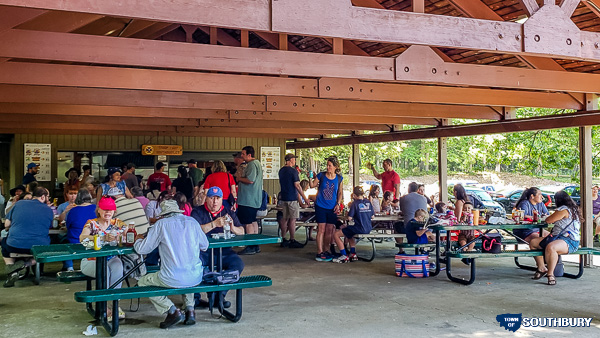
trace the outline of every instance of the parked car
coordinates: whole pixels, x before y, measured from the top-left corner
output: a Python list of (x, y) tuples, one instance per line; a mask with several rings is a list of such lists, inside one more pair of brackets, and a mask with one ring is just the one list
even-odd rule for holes
[[(511, 189), (498, 192), (498, 197), (495, 198), (495, 201), (502, 205), (506, 212), (512, 212), (512, 210), (515, 206), (517, 202), (520, 198), (524, 190), (524, 189), (520, 188), (515, 189)], [(554, 207), (553, 203), (553, 199), (551, 194), (542, 191), (543, 202), (548, 209)]]
[(580, 192), (580, 187), (576, 185), (571, 185), (563, 188), (561, 191), (565, 191), (566, 193), (570, 195), (570, 196), (576, 203), (579, 207), (581, 201), (580, 200), (581, 197)]
[(493, 196), (493, 192), (494, 194), (496, 190), (494, 185), (490, 184), (468, 184), (468, 186), (479, 188), (485, 191), (492, 196)]
[[(465, 192), (473, 199), (474, 194), (483, 204), (484, 208), (498, 212), (500, 216), (504, 217), (506, 215), (506, 211), (503, 206), (492, 199), (487, 192), (479, 188), (471, 186), (467, 186), (463, 188), (465, 188)], [(449, 199), (454, 203), (456, 198), (450, 194)]]

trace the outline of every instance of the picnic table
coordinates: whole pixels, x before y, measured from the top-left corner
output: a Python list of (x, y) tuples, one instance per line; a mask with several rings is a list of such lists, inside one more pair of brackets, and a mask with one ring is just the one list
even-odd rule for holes
[[(520, 238), (512, 233), (512, 230), (519, 229), (539, 229), (540, 233), (544, 228), (548, 227), (548, 223), (539, 223), (537, 224), (490, 224), (473, 226), (467, 225), (457, 225), (453, 226), (443, 225), (433, 225), (428, 227), (436, 233), (435, 259), (436, 261), (436, 267), (435, 271), (431, 272), (432, 277), (440, 273), (440, 263), (446, 264), (446, 276), (452, 281), (466, 285), (470, 285), (475, 281), (476, 273), (476, 258), (493, 258), (510, 257), (514, 258), (518, 267), (523, 268), (528, 268), (518, 264), (518, 257), (529, 257), (542, 256), (544, 251), (540, 250), (520, 249), (518, 245), (515, 245), (515, 250), (503, 250), (499, 253), (492, 253), (472, 251), (466, 252), (460, 249), (452, 250), (452, 241), (448, 237), (445, 242), (445, 259), (441, 259), (441, 249), (443, 245), (441, 238), (442, 231), (473, 230), (483, 235), (495, 231), (504, 231), (516, 238), (518, 243), (527, 244)], [(470, 259), (470, 275), (469, 279), (458, 278), (452, 275), (452, 259), (460, 259), (465, 258)], [(583, 261), (580, 256), (579, 274), (573, 274), (565, 273), (564, 276), (571, 278), (579, 278), (583, 273)], [(589, 249), (585, 248), (581, 248), (573, 254), (583, 255), (591, 253)], [(477, 238), (464, 245), (463, 248), (478, 240)]]
[[(43, 263), (90, 258), (96, 258), (96, 289), (75, 293), (76, 301), (86, 302), (88, 311), (113, 336), (117, 334), (119, 326), (118, 317), (115, 313), (111, 324), (107, 320), (107, 301), (112, 299), (114, 309), (118, 308), (118, 300), (150, 296), (141, 294), (142, 288), (135, 288), (136, 290), (128, 290), (133, 288), (114, 290), (115, 285), (107, 286), (107, 257), (110, 256), (130, 254), (135, 252), (133, 247), (104, 246), (99, 250), (87, 249), (81, 244), (55, 244), (46, 246), (33, 246), (31, 251), (37, 261)], [(212, 258), (216, 249), (221, 250), (225, 247), (279, 243), (282, 238), (258, 234), (237, 235), (231, 239), (217, 238), (208, 238)], [(236, 289), (236, 315), (232, 314), (223, 309), (219, 309), (224, 316), (233, 321), (237, 321), (241, 316), (241, 290), (244, 286), (244, 282), (238, 285), (228, 286), (232, 289)], [(247, 287), (256, 287), (270, 285), (272, 280), (261, 277), (259, 278), (250, 278), (245, 282)], [(164, 289), (165, 293), (177, 293), (177, 289)], [(155, 293), (162, 291), (152, 287), (148, 287)], [(92, 302), (96, 303), (95, 310), (90, 306)], [(129, 295), (124, 293), (131, 291)], [(114, 300), (115, 296), (120, 297)], [(199, 287), (195, 287), (201, 292)]]

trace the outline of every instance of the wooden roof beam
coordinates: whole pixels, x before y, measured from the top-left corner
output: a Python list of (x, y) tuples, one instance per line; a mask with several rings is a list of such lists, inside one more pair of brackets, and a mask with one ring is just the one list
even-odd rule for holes
[(539, 10), (539, 6), (536, 0), (520, 0), (521, 3), (526, 11), (530, 17), (538, 10)]
[(578, 6), (580, 2), (580, 0), (561, 0), (559, 5), (564, 12), (567, 17), (571, 17)]
[(600, 118), (600, 111), (587, 111), (576, 113), (538, 117), (515, 120), (509, 120), (452, 126), (444, 126), (432, 128), (426, 128), (379, 134), (369, 135), (358, 135), (324, 140), (304, 141), (293, 142), (286, 144), (288, 149), (296, 149), (370, 143), (383, 142), (403, 141), (417, 139), (429, 139), (443, 137), (456, 137), (476, 135), (517, 132), (575, 127), (597, 125)]
[(324, 114), (277, 112), (232, 110), (219, 110), (176, 108), (159, 108), (137, 107), (111, 106), (72, 105), (58, 104), (30, 103), (0, 103), (0, 114), (35, 115), (47, 115), (55, 117), (60, 116), (84, 116), (88, 118), (105, 117), (109, 118), (118, 117), (162, 119), (167, 118), (176, 121), (182, 120), (189, 121), (195, 121), (199, 119), (220, 120), (252, 120), (294, 122), (318, 121), (326, 123), (349, 124), (353, 123), (378, 124), (387, 125), (392, 124), (437, 125), (437, 120), (430, 118), (415, 118), (397, 117), (386, 115), (364, 115)]
[(582, 0), (581, 2), (597, 16), (600, 17), (600, 0)]
[(0, 32), (13, 28), (19, 25), (29, 21), (47, 12), (47, 11), (39, 9), (29, 8), (24, 8), (4, 6), (0, 6)]

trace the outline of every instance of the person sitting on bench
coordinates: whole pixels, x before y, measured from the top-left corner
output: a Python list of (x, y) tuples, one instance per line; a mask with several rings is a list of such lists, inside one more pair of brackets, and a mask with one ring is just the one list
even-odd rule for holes
[(49, 196), (48, 190), (42, 187), (37, 187), (33, 193), (33, 199), (29, 200), (21, 200), (13, 205), (7, 216), (5, 227), (8, 231), (8, 237), (4, 238), (1, 243), (7, 278), (3, 287), (12, 287), (19, 277), (19, 271), (36, 263), (33, 258), (26, 261), (15, 261), (15, 259), (10, 257), (10, 253), (21, 254), (31, 254), (30, 250), (33, 245), (50, 245), (49, 229), (52, 227), (53, 215), (52, 210), (48, 207), (47, 203)]
[[(160, 271), (142, 276), (138, 282), (138, 286), (155, 286), (171, 288), (184, 288), (196, 286), (201, 283), (203, 275), (203, 267), (200, 258), (200, 251), (206, 251), (209, 244), (206, 236), (196, 220), (188, 216), (182, 215), (182, 211), (175, 200), (165, 200), (160, 204), (161, 209), (160, 218), (149, 230), (146, 235), (139, 235), (134, 244), (135, 251), (140, 254), (148, 254), (158, 247), (161, 259)], [(184, 325), (195, 325), (194, 294), (184, 294), (183, 299), (185, 303), (185, 317), (166, 295), (149, 298), (159, 313), (167, 315), (164, 321), (160, 323), (160, 328), (166, 329), (183, 321)]]
[(406, 237), (409, 244), (426, 244), (435, 240), (435, 236), (431, 233), (431, 229), (427, 229), (425, 226), (428, 216), (427, 212), (423, 209), (419, 209), (414, 213), (414, 218), (410, 220), (406, 227)]
[[(206, 197), (205, 204), (197, 207), (193, 210), (191, 216), (201, 224), (203, 231), (208, 235), (224, 233), (224, 226), (227, 221), (227, 215), (231, 218), (232, 224), (231, 229), (231, 233), (237, 235), (242, 235), (245, 233), (244, 228), (234, 212), (229, 208), (223, 207), (223, 195), (222, 190), (215, 186), (208, 189)], [(242, 260), (232, 248), (223, 248), (221, 254), (216, 250), (212, 263), (208, 252), (201, 252), (201, 258), (205, 266), (219, 266), (220, 260), (223, 271), (230, 271), (237, 270), (241, 274), (244, 268), (244, 264)], [(199, 294), (196, 294), (196, 307), (208, 307), (208, 302), (201, 300)], [(231, 306), (231, 302), (223, 300), (223, 307), (227, 308)]]
[[(334, 234), (334, 238), (337, 246), (340, 250), (341, 256), (333, 259), (333, 262), (338, 263), (345, 263), (351, 261), (357, 261), (358, 259), (355, 248), (356, 244), (354, 236), (358, 234), (367, 234), (371, 232), (372, 228), (371, 218), (375, 215), (370, 200), (364, 198), (364, 192), (361, 186), (356, 186), (353, 190), (353, 201), (348, 213), (348, 220), (354, 220), (354, 225), (345, 227), (341, 229), (337, 229)], [(344, 244), (341, 239), (341, 237), (345, 237), (350, 246), (350, 253), (348, 257)]]

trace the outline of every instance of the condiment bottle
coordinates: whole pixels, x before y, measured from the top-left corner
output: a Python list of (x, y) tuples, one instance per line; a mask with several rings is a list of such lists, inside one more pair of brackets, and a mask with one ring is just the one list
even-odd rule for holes
[(135, 242), (135, 238), (137, 235), (137, 233), (135, 229), (135, 224), (133, 221), (129, 223), (128, 228), (126, 234), (126, 243), (125, 245), (130, 247), (133, 246), (134, 242)]

